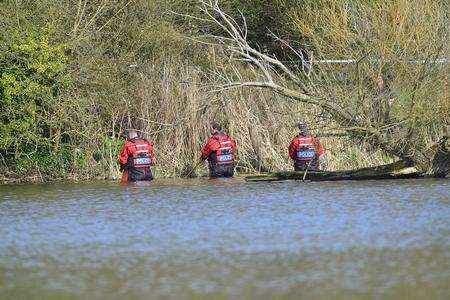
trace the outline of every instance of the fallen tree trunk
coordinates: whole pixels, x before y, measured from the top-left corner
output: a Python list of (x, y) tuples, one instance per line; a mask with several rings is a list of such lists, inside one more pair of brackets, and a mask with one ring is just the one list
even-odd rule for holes
[(259, 181), (272, 181), (295, 180), (322, 181), (354, 180), (387, 179), (394, 179), (417, 178), (425, 176), (415, 168), (402, 161), (399, 161), (391, 164), (368, 168), (363, 168), (354, 170), (338, 171), (307, 171), (305, 176), (305, 171), (285, 171), (249, 176), (245, 177), (245, 180), (250, 182)]
[(431, 164), (431, 168), (428, 172), (429, 175), (435, 177), (449, 177), (450, 171), (450, 126), (447, 130), (446, 134), (443, 138), (435, 147), (435, 153), (433, 160)]
[[(230, 75), (221, 67), (217, 69), (218, 78), (225, 81), (215, 91), (244, 87), (265, 88), (285, 97), (318, 109), (317, 119), (323, 120), (323, 124), (336, 124), (338, 133), (346, 133), (353, 143), (368, 145), (370, 149), (378, 150), (415, 166), (420, 173), (432, 177), (447, 177), (449, 173), (450, 151), (445, 145), (445, 128), (449, 123), (447, 86), (448, 88), (448, 68), (437, 62), (439, 56), (448, 49), (445, 18), (440, 5), (431, 5), (432, 1), (418, 1), (401, 7), (412, 12), (403, 19), (408, 28), (398, 34), (396, 18), (385, 19), (386, 11), (391, 11), (398, 15), (400, 7), (392, 6), (389, 1), (382, 1), (379, 6), (355, 5), (350, 9), (345, 6), (324, 6), (322, 12), (335, 17), (338, 9), (345, 22), (330, 22), (330, 18), (317, 18), (315, 1), (306, 1), (293, 22), (300, 36), (306, 37), (304, 48), (299, 51), (297, 47), (274, 35), (275, 40), (291, 51), (299, 60), (282, 61), (252, 45), (248, 40), (247, 27), (244, 16), (241, 25), (224, 12), (216, 0), (199, 0), (203, 14), (221, 29), (223, 35), (208, 35), (207, 44), (217, 45), (229, 60), (234, 73)], [(311, 172), (308, 177), (327, 178), (322, 180), (386, 178), (397, 177), (395, 173), (384, 172), (378, 168), (373, 169), (336, 172)], [(336, 57), (359, 57), (354, 66), (342, 68), (325, 64), (314, 64), (304, 59), (309, 46), (312, 51), (308, 54), (311, 58), (315, 52), (322, 58), (327, 54)], [(270, 178), (302, 178), (302, 172), (280, 172), (263, 176)], [(419, 63), (405, 63), (404, 58), (409, 57), (414, 53), (420, 53), (424, 59)], [(245, 63), (251, 72), (240, 72), (233, 64)], [(395, 36), (399, 44), (392, 49), (390, 36)], [(427, 15), (434, 17), (427, 19), (427, 31), (422, 20)], [(343, 34), (324, 34), (324, 28), (331, 32)], [(442, 28), (436, 36), (433, 28)], [(294, 114), (290, 118), (294, 119), (299, 116)], [(384, 22), (378, 22), (381, 17)], [(423, 32), (423, 36), (416, 33)]]

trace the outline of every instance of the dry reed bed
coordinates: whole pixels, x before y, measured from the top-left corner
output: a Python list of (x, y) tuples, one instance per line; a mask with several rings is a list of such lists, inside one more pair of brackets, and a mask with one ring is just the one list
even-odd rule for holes
[[(252, 90), (236, 89), (219, 92), (211, 92), (212, 79), (201, 69), (182, 62), (168, 60), (160, 64), (149, 64), (141, 74), (139, 82), (135, 84), (134, 94), (129, 97), (129, 104), (121, 113), (126, 116), (122, 129), (134, 127), (138, 128), (144, 136), (154, 143), (157, 162), (154, 173), (159, 177), (175, 177), (197, 164), (202, 146), (208, 137), (208, 125), (213, 119), (223, 123), (226, 132), (236, 139), (238, 147), (237, 171), (244, 173), (285, 170), (293, 168), (287, 154), (287, 147), (290, 141), (297, 133), (296, 123), (300, 120), (308, 122), (314, 134), (320, 135), (331, 127), (321, 123), (316, 112), (306, 108), (304, 104), (285, 99), (267, 90), (257, 89)], [(322, 141), (327, 151), (323, 161), (324, 168), (331, 170), (348, 169), (376, 165), (391, 161), (380, 153), (370, 155), (359, 145), (353, 145), (344, 137), (323, 137)], [(111, 177), (117, 177), (117, 166), (114, 159), (109, 159)], [(206, 163), (200, 165), (197, 171), (199, 176), (207, 173)]]

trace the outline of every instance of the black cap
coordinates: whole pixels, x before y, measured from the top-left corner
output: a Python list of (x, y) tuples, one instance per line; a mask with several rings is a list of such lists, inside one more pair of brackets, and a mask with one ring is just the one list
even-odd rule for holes
[(308, 125), (305, 123), (301, 122), (300, 121), (297, 125), (300, 131), (300, 133), (306, 133), (304, 134), (308, 133)]
[(214, 121), (211, 123), (211, 127), (216, 130), (219, 131), (221, 131), (222, 127), (221, 126), (218, 122)]

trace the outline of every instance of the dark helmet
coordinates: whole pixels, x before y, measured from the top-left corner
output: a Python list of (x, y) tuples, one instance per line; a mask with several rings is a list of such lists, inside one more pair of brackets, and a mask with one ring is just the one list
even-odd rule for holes
[(308, 125), (305, 123), (301, 122), (300, 121), (297, 125), (299, 129), (300, 133), (304, 134), (308, 134), (309, 130), (308, 129)]
[(221, 125), (219, 125), (221, 124), (215, 121), (211, 122), (211, 126), (210, 124), (211, 128), (212, 128), (218, 131), (221, 131), (222, 129)]
[(131, 129), (127, 130), (127, 138), (130, 140), (137, 138), (138, 138), (138, 133), (136, 129)]

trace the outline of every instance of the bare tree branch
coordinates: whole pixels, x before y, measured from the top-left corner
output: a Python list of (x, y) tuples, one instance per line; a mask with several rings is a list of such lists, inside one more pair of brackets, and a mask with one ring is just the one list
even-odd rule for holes
[[(366, 36), (377, 34), (378, 23), (369, 25), (359, 24), (362, 30), (354, 32), (348, 31), (348, 27), (341, 28), (346, 34), (336, 38), (335, 43), (328, 47), (328, 34), (321, 38), (311, 35), (311, 45), (316, 48), (315, 53), (319, 59), (315, 60), (311, 52), (307, 61), (302, 52), (295, 49), (286, 41), (270, 32), (271, 36), (290, 50), (299, 58), (302, 65), (301, 70), (290, 65), (251, 46), (247, 40), (247, 26), (245, 18), (241, 12), (242, 26), (220, 8), (217, 0), (199, 0), (202, 6), (202, 11), (223, 31), (224, 35), (207, 35), (211, 42), (224, 51), (228, 57), (230, 64), (217, 70), (217, 78), (223, 81), (213, 92), (243, 87), (266, 88), (286, 97), (304, 103), (313, 105), (322, 111), (329, 121), (340, 126), (339, 130), (358, 141), (369, 141), (371, 145), (410, 162), (426, 165), (429, 160), (424, 149), (425, 142), (420, 139), (421, 133), (414, 119), (423, 120), (411, 109), (412, 121), (407, 120), (404, 115), (398, 115), (394, 118), (390, 118), (391, 105), (395, 100), (389, 87), (384, 91), (377, 88), (376, 79), (386, 67), (394, 69), (401, 63), (411, 65), (411, 60), (400, 54), (390, 52), (391, 42), (387, 41), (379, 51)], [(437, 73), (435, 69), (423, 70), (420, 77), (411, 79), (415, 82), (412, 102), (414, 106), (416, 91), (423, 87), (422, 80), (431, 74)], [(432, 68), (431, 62), (438, 63), (441, 51), (433, 52), (435, 47), (431, 47), (425, 55), (428, 59), (424, 60), (422, 68)], [(355, 14), (362, 13), (361, 20), (377, 20), (376, 16), (379, 11), (366, 11), (356, 9)], [(342, 50), (337, 54), (352, 59), (324, 59), (336, 49)], [(409, 42), (417, 35), (415, 31), (411, 36), (404, 40)], [(336, 26), (347, 26), (339, 23), (330, 25), (330, 31)], [(307, 22), (299, 20), (300, 26), (308, 26)], [(409, 133), (405, 131), (409, 124), (412, 129)], [(403, 74), (410, 75), (406, 69), (402, 69)], [(392, 71), (391, 76), (397, 76), (396, 72)], [(242, 68), (242, 63), (246, 63), (246, 68)], [(310, 15), (314, 20), (314, 11)], [(324, 26), (328, 24), (318, 23)]]

